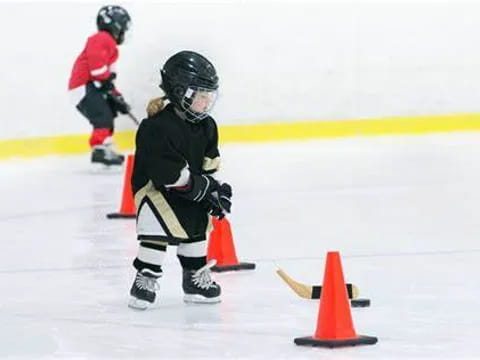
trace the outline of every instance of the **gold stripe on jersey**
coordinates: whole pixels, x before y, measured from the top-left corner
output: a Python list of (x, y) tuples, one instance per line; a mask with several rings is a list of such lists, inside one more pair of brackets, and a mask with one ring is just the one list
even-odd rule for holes
[(218, 170), (220, 166), (220, 157), (218, 156), (212, 159), (207, 157), (204, 157), (202, 168), (205, 171), (210, 172), (216, 170)]
[(151, 180), (145, 186), (138, 190), (134, 197), (136, 207), (139, 209), (141, 202), (144, 197), (148, 197), (151, 201), (160, 215), (162, 219), (166, 225), (169, 231), (173, 237), (181, 239), (188, 239), (188, 235), (183, 227), (180, 223), (177, 217), (165, 198), (161, 192), (156, 190)]

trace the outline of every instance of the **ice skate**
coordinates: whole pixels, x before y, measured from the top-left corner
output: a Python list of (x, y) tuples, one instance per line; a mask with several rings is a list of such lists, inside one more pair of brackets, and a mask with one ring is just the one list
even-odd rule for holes
[(159, 290), (159, 285), (157, 281), (162, 275), (162, 273), (158, 273), (147, 269), (143, 269), (137, 272), (136, 276), (131, 288), (130, 293), (131, 297), (128, 306), (140, 310), (146, 310), (154, 305), (156, 297), (156, 291)]
[(112, 145), (98, 145), (93, 147), (91, 156), (91, 160), (92, 164), (102, 164), (106, 166), (118, 166), (122, 165), (125, 159), (124, 155), (121, 154), (114, 151)]
[(221, 288), (211, 277), (211, 273), (210, 268), (216, 264), (216, 260), (211, 260), (204, 266), (198, 270), (183, 270), (183, 281), (182, 286), (185, 294), (184, 297), (184, 301), (188, 303), (216, 303), (221, 301), (220, 295), (221, 293)]

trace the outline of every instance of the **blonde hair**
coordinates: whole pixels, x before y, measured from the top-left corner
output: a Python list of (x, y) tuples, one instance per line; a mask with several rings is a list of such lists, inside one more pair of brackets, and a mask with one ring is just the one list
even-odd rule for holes
[(161, 111), (165, 106), (164, 97), (158, 97), (150, 100), (148, 103), (146, 110), (148, 116), (151, 117), (155, 115)]

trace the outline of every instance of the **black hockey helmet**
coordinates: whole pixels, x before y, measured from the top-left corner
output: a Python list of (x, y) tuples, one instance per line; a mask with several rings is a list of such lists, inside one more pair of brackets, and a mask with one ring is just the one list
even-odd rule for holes
[(119, 6), (113, 5), (108, 5), (102, 7), (99, 11), (97, 17), (97, 26), (98, 30), (103, 30), (109, 32), (114, 38), (119, 45), (123, 43), (125, 36), (126, 31), (130, 28), (131, 18), (127, 11), (123, 8)]
[(216, 98), (219, 80), (215, 69), (212, 63), (202, 55), (192, 51), (182, 51), (177, 53), (168, 59), (161, 70), (161, 82), (160, 87), (165, 93), (170, 102), (181, 112), (185, 115), (186, 120), (196, 123), (207, 117), (215, 102)]

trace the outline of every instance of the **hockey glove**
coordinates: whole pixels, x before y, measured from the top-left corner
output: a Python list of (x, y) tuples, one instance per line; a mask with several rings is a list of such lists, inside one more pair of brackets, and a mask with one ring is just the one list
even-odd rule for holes
[(231, 206), (231, 200), (230, 200), (232, 193), (230, 185), (226, 184), (221, 185), (212, 177), (208, 175), (191, 175), (189, 183), (184, 189), (174, 189), (179, 196), (192, 201), (198, 202), (203, 204), (210, 215), (221, 218), (225, 216), (225, 212), (230, 212)]
[(231, 212), (231, 205), (232, 189), (230, 185), (226, 183), (222, 183), (224, 184), (219, 185), (216, 191), (213, 191), (210, 196), (206, 197), (203, 202), (209, 214), (214, 217), (219, 217), (217, 218), (222, 219), (226, 214)]
[(221, 207), (228, 213), (232, 212), (231, 211), (231, 207), (232, 203), (231, 204), (232, 192), (232, 187), (227, 183), (222, 183), (218, 191), (218, 197)]
[(111, 74), (107, 79), (100, 81), (101, 86), (100, 84), (99, 90), (103, 92), (104, 93), (108, 93), (114, 90), (115, 87), (113, 81), (116, 77), (116, 73), (111, 73)]
[(127, 114), (129, 113), (131, 109), (130, 105), (126, 102), (122, 95), (113, 93), (114, 92), (109, 92), (109, 97), (111, 105), (113, 109), (123, 114)]

